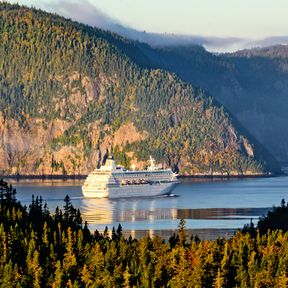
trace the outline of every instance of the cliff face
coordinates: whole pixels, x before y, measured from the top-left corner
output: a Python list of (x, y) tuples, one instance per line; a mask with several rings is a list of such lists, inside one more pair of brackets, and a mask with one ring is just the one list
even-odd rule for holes
[[(108, 152), (113, 153), (118, 163), (128, 167), (134, 163), (140, 168), (144, 167), (150, 155), (154, 156), (159, 163), (177, 170), (184, 174), (213, 173), (238, 174), (254, 174), (278, 170), (273, 159), (269, 159), (261, 147), (247, 136), (224, 108), (218, 105), (200, 89), (195, 88), (182, 81), (173, 74), (159, 69), (143, 69), (136, 65), (124, 52), (137, 52), (135, 44), (116, 35), (86, 26), (40, 11), (12, 5), (0, 3), (1, 14), (0, 23), (2, 48), (0, 52), (0, 174), (54, 174), (86, 174), (101, 164)], [(117, 45), (122, 45), (125, 49), (119, 49)]]
[[(77, 145), (63, 145), (55, 151), (51, 147), (52, 140), (62, 136), (71, 125), (65, 121), (58, 119), (47, 123), (40, 119), (31, 119), (27, 120), (27, 128), (19, 127), (19, 123), (14, 120), (5, 120), (1, 112), (0, 114), (0, 135), (1, 139), (0, 152), (0, 175), (59, 175), (66, 174), (71, 175), (86, 174), (90, 172), (103, 160), (103, 156), (114, 147), (123, 147), (128, 143), (132, 143), (143, 140), (148, 137), (148, 133), (139, 133), (133, 123), (127, 123), (122, 126), (115, 132), (113, 136), (108, 135), (103, 138), (100, 145), (95, 145), (99, 142), (100, 130), (97, 123), (91, 123), (88, 127), (88, 137), (94, 140), (94, 144), (90, 148), (86, 156), (84, 153), (85, 148), (82, 142)], [(135, 158), (133, 162), (139, 167), (143, 168), (144, 162), (138, 161)], [(130, 153), (132, 159), (134, 155)], [(108, 126), (106, 131), (110, 130)]]
[[(117, 156), (119, 152), (125, 150), (126, 145), (145, 141), (149, 136), (148, 132), (139, 132), (133, 123), (127, 123), (122, 126), (111, 135), (111, 129), (107, 126), (104, 132), (108, 134), (100, 140), (100, 129), (98, 123), (91, 123), (87, 128), (87, 137), (94, 140), (88, 151), (83, 141), (76, 145), (62, 145), (55, 150), (51, 146), (54, 140), (64, 135), (71, 125), (67, 121), (57, 120), (47, 123), (40, 119), (29, 119), (25, 128), (19, 127), (19, 123), (14, 120), (4, 120), (3, 115), (0, 114), (1, 119), (0, 128), (1, 145), (0, 146), (0, 175), (74, 175), (87, 174), (97, 167), (101, 163), (107, 151), (117, 150)], [(211, 161), (218, 161), (217, 155), (212, 155), (213, 151), (207, 152), (207, 147), (203, 147), (202, 151), (199, 153), (198, 165), (192, 164), (191, 159), (191, 155), (184, 155), (179, 159), (178, 166), (182, 173), (187, 175), (208, 174), (212, 172), (206, 168), (211, 166)], [(237, 139), (235, 132), (231, 130), (229, 135), (226, 139), (226, 145), (230, 147), (231, 151), (240, 149), (241, 142), (246, 153), (253, 157), (253, 149), (246, 138), (242, 139)], [(147, 163), (144, 159), (138, 159), (132, 148), (126, 155), (130, 159), (129, 164), (134, 164), (139, 168), (144, 169)], [(242, 171), (230, 169), (228, 164), (220, 173), (237, 174), (241, 173), (248, 174), (256, 174), (262, 171), (244, 170)], [(164, 166), (169, 166), (165, 161), (161, 161)], [(217, 141), (224, 142), (221, 138)], [(217, 174), (220, 171), (213, 171)]]

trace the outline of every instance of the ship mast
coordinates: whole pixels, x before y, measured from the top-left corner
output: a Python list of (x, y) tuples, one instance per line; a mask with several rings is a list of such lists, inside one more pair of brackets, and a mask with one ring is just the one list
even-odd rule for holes
[(151, 163), (150, 164), (147, 169), (149, 171), (153, 171), (157, 170), (157, 167), (155, 165), (155, 160), (150, 154), (150, 160), (147, 161)]

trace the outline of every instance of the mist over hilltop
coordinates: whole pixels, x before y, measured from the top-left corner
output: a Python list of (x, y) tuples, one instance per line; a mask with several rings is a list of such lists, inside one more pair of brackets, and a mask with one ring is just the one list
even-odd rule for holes
[[(50, 1), (32, 1), (34, 7), (38, 7), (44, 10), (59, 14), (76, 21), (106, 30), (112, 31), (130, 39), (146, 43), (154, 47), (165, 46), (171, 46), (200, 45), (209, 51), (214, 52), (233, 52), (238, 50), (270, 46), (278, 44), (288, 44), (288, 35), (271, 35), (263, 37), (233, 36), (233, 32), (230, 36), (221, 36), (221, 31), (213, 36), (199, 33), (196, 28), (192, 26), (189, 33), (178, 32), (176, 33), (158, 33), (145, 29), (141, 30), (129, 25), (124, 21), (111, 16), (106, 12), (97, 7), (90, 0), (77, 0), (73, 1), (64, 0)], [(24, 0), (19, 2), (30, 3), (31, 1)], [(159, 17), (159, 21), (161, 21), (161, 17)], [(149, 18), (147, 14), (147, 19)]]

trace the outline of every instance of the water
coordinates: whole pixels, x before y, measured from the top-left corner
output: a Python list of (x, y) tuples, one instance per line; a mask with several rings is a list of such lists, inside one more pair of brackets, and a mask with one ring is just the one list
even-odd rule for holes
[(149, 198), (103, 199), (87, 199), (82, 197), (81, 188), (83, 180), (22, 180), (18, 182), (9, 180), (17, 189), (17, 198), (23, 204), (28, 206), (31, 202), (32, 194), (42, 196), (44, 202), (46, 202), (51, 212), (55, 211), (56, 206), (63, 207), (63, 198), (68, 194), (71, 198), (73, 206), (80, 209), (83, 220), (88, 222), (90, 230), (96, 230), (103, 231), (107, 225), (109, 230), (121, 223), (125, 234), (139, 237), (145, 234), (158, 235), (166, 239), (176, 230), (181, 218), (185, 219), (188, 233), (196, 234), (202, 239), (214, 239), (220, 236), (231, 236), (237, 228), (241, 228), (252, 221), (256, 224), (259, 217), (265, 215), (273, 205), (277, 206), (283, 198), (288, 200), (288, 176), (283, 177), (224, 180), (204, 180), (182, 179), (173, 191), (173, 195)]

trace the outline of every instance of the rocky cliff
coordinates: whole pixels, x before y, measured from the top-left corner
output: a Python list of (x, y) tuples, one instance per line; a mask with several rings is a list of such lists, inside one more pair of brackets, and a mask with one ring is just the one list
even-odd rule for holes
[[(133, 123), (127, 123), (122, 126), (111, 136), (109, 132), (110, 128), (107, 126), (103, 132), (108, 134), (100, 140), (102, 141), (99, 146), (100, 129), (98, 122), (90, 123), (87, 128), (87, 136), (94, 140), (87, 154), (83, 153), (87, 150), (82, 142), (76, 145), (62, 145), (56, 150), (51, 148), (51, 143), (63, 135), (72, 125), (66, 121), (57, 119), (48, 123), (42, 119), (31, 118), (26, 120), (25, 128), (21, 127), (17, 121), (5, 119), (0, 112), (0, 137), (1, 141), (0, 150), (0, 175), (84, 175), (89, 173), (99, 165), (107, 151), (112, 151), (114, 147), (123, 147), (128, 143), (132, 143), (143, 140), (148, 137), (148, 133), (139, 133)], [(139, 168), (143, 168), (146, 163), (133, 159), (133, 153), (130, 152), (131, 164), (135, 163)]]

